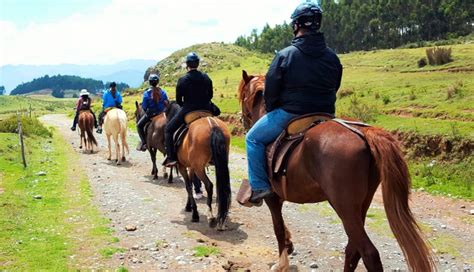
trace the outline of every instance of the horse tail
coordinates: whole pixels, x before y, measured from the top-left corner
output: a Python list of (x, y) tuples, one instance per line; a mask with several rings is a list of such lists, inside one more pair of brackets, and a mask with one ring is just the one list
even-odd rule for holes
[(218, 205), (218, 217), (217, 215), (218, 224), (224, 224), (228, 214), (231, 198), (231, 192), (229, 172), (228, 163), (228, 151), (226, 141), (224, 134), (220, 128), (214, 125), (211, 129), (211, 142), (212, 158), (215, 166), (216, 174), (217, 197)]
[(411, 179), (407, 165), (400, 148), (396, 141), (388, 132), (375, 128), (368, 128), (364, 132), (376, 165), (378, 170), (378, 175), (381, 181), (384, 206), (386, 212), (390, 227), (403, 252), (408, 264), (412, 271), (431, 271), (435, 270), (434, 260), (431, 249), (426, 243), (409, 207), (409, 199), (411, 183)]

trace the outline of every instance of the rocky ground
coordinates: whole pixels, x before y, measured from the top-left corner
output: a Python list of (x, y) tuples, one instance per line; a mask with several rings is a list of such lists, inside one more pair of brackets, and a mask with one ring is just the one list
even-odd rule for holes
[[(164, 178), (153, 182), (151, 175), (151, 164), (148, 153), (134, 151), (138, 139), (132, 131), (128, 138), (131, 149), (126, 162), (119, 166), (106, 159), (107, 147), (105, 136), (97, 136), (99, 143), (98, 153), (88, 154), (79, 149), (79, 136), (68, 129), (71, 122), (65, 115), (49, 115), (42, 117), (43, 122), (56, 127), (80, 155), (79, 163), (87, 173), (94, 193), (94, 200), (105, 218), (110, 218), (110, 224), (124, 252), (115, 254), (110, 261), (109, 268), (122, 265), (130, 270), (148, 270), (167, 269), (185, 271), (208, 271), (241, 270), (266, 271), (277, 259), (277, 246), (268, 209), (264, 206), (257, 208), (248, 208), (240, 206), (233, 200), (228, 231), (222, 232), (210, 228), (207, 224), (205, 198), (198, 201), (201, 222), (192, 224), (190, 214), (184, 212), (186, 194), (181, 177), (174, 178), (174, 184), (168, 184)], [(471, 271), (474, 261), (474, 227), (473, 207), (471, 202), (432, 196), (422, 192), (415, 192), (412, 197), (412, 209), (437, 251), (439, 271)], [(293, 236), (295, 251), (290, 257), (291, 269), (295, 271), (319, 271), (342, 270), (347, 239), (339, 220), (327, 203), (299, 205), (287, 203), (284, 208), (284, 216)], [(368, 214), (367, 227), (369, 235), (379, 250), (386, 270), (407, 270), (404, 258), (388, 226), (383, 209), (381, 196), (378, 192)], [(245, 155), (238, 152), (231, 152), (230, 166), (233, 194), (237, 191), (241, 179), (246, 176), (246, 164)], [(91, 263), (83, 269), (98, 269), (97, 264)], [(361, 261), (358, 271), (365, 271)], [(214, 178), (211, 170), (209, 176)]]

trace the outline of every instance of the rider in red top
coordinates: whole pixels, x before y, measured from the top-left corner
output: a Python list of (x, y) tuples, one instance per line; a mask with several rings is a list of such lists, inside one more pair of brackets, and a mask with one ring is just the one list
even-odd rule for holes
[(76, 107), (76, 113), (74, 118), (73, 125), (70, 130), (75, 131), (78, 120), (79, 114), (81, 110), (89, 110), (92, 114), (94, 118), (94, 125), (96, 129), (98, 125), (95, 114), (94, 113), (91, 109), (91, 106), (92, 100), (89, 96), (89, 92), (85, 89), (80, 90), (80, 97), (77, 102)]

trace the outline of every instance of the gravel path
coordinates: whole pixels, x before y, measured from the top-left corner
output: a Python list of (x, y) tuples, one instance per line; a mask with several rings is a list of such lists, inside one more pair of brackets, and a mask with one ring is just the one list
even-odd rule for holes
[[(190, 214), (184, 212), (186, 193), (181, 178), (175, 178), (173, 184), (169, 184), (163, 179), (154, 182), (150, 176), (151, 164), (148, 153), (134, 151), (138, 139), (133, 131), (127, 139), (131, 148), (127, 163), (117, 166), (106, 159), (106, 140), (104, 135), (98, 135), (99, 151), (89, 155), (79, 149), (79, 135), (69, 130), (71, 121), (64, 115), (47, 115), (42, 117), (42, 121), (57, 128), (80, 155), (79, 163), (86, 169), (94, 194), (94, 200), (105, 218), (112, 220), (110, 224), (125, 251), (114, 255), (110, 261), (111, 267), (125, 266), (130, 270), (148, 270), (167, 269), (185, 271), (208, 271), (239, 270), (266, 271), (277, 259), (277, 247), (268, 209), (264, 206), (257, 208), (244, 208), (233, 200), (228, 231), (220, 232), (209, 228), (207, 223), (205, 199), (198, 200), (198, 206), (201, 222), (191, 223)], [(338, 218), (327, 203), (300, 205), (286, 203), (284, 209), (284, 216), (293, 236), (295, 251), (290, 258), (291, 270), (296, 271), (318, 271), (343, 270), (344, 250), (347, 239)], [(439, 269), (443, 271), (470, 271), (474, 261), (473, 236), (474, 215), (469, 214), (473, 208), (470, 202), (431, 196), (421, 192), (413, 194), (413, 211), (436, 246)], [(378, 193), (369, 213), (367, 226), (370, 237), (379, 250), (386, 270), (406, 270), (406, 264), (400, 250), (389, 229)], [(239, 182), (246, 174), (245, 155), (235, 152), (231, 152), (230, 166), (233, 194), (235, 195)], [(195, 250), (197, 246), (214, 247), (219, 253), (206, 257), (194, 257)], [(358, 271), (365, 271), (361, 261)], [(126, 228), (137, 229), (130, 232)], [(208, 175), (213, 179), (213, 172)]]

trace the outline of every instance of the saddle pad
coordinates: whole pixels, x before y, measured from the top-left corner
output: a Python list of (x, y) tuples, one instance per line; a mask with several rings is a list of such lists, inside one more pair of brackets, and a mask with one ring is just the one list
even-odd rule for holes
[(330, 114), (322, 113), (316, 113), (312, 114), (309, 114), (298, 117), (290, 121), (288, 125), (286, 130), (289, 135), (292, 135), (304, 132), (306, 129), (313, 125), (313, 123), (317, 122), (318, 121), (324, 121), (329, 120), (334, 118), (334, 116)]
[(203, 117), (211, 117), (213, 116), (211, 112), (207, 111), (194, 111), (187, 113), (184, 118), (186, 124), (188, 124), (188, 125), (194, 121)]

